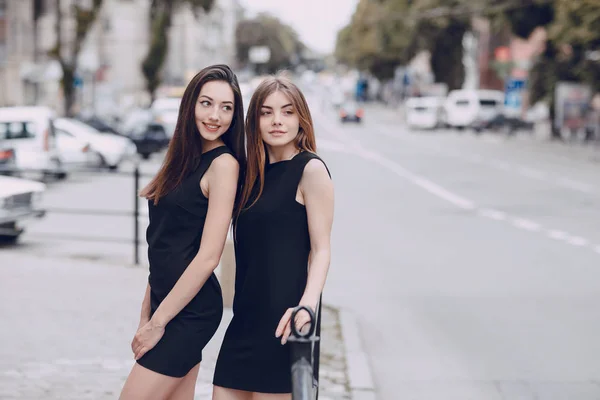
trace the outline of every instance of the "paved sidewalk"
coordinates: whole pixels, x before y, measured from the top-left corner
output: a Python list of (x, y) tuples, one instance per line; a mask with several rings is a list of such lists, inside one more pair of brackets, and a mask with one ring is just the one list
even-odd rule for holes
[[(133, 363), (129, 344), (135, 330), (147, 274), (145, 268), (63, 258), (42, 258), (7, 249), (0, 248), (0, 313), (2, 319), (0, 335), (0, 399), (7, 400), (49, 400), (116, 399)], [(347, 372), (345, 351), (339, 314), (335, 309), (324, 307), (323, 316), (321, 379), (321, 400), (350, 399), (350, 386)], [(231, 310), (226, 310), (220, 329), (205, 350), (197, 387), (197, 399), (209, 399), (211, 394), (211, 380), (216, 356), (226, 327), (231, 317)]]

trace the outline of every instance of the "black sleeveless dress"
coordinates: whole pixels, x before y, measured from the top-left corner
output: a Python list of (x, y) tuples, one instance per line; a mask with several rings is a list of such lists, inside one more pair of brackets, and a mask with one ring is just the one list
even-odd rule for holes
[(298, 186), (307, 162), (319, 156), (306, 151), (298, 154), (290, 160), (273, 163), (266, 166), (265, 183), (262, 195), (254, 205), (240, 215), (237, 222), (235, 246), (236, 266), (235, 293), (233, 305), (233, 318), (226, 332), (216, 365), (213, 383), (221, 387), (261, 393), (291, 393), (290, 350), (289, 344), (281, 345), (281, 339), (275, 337), (275, 331), (282, 316), (288, 308), (297, 306), (303, 295), (307, 282), (309, 252), (311, 251), (306, 208), (295, 200)]
[[(200, 188), (200, 181), (214, 159), (225, 153), (233, 154), (225, 145), (203, 153), (197, 167), (178, 187), (159, 200), (156, 206), (149, 200), (149, 214), (150, 222), (147, 231), (148, 253), (150, 269), (149, 282), (151, 289), (151, 310), (153, 314), (196, 255), (199, 249), (208, 207), (208, 200)], [(215, 333), (222, 319), (223, 307), (221, 288), (215, 275), (213, 273), (197, 294), (165, 328), (165, 333), (157, 345), (137, 361), (141, 365), (160, 374), (175, 377), (183, 377), (202, 360), (202, 350)]]

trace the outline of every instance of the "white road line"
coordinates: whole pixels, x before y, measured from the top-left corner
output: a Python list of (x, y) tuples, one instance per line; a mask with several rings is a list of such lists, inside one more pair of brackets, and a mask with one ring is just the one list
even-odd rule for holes
[(546, 178), (546, 173), (543, 172), (529, 167), (523, 166), (521, 166), (517, 168), (517, 172), (526, 177), (542, 180)]
[(551, 230), (547, 232), (548, 237), (549, 237), (556, 240), (565, 240), (568, 236), (569, 238), (569, 234), (563, 231), (557, 230)]
[(498, 210), (492, 209), (488, 209), (484, 208), (478, 210), (478, 214), (484, 217), (492, 219), (498, 221), (502, 221), (506, 219), (507, 218), (506, 213)]
[(516, 217), (518, 218), (512, 218), (512, 224), (517, 228), (533, 232), (538, 231), (541, 229), (541, 225), (533, 221), (526, 219)]
[(454, 193), (427, 179), (409, 171), (392, 161), (374, 152), (370, 152), (365, 150), (360, 150), (357, 154), (366, 159), (371, 160), (387, 168), (402, 177), (407, 179), (432, 194), (455, 205), (456, 206), (463, 209), (472, 209), (476, 208), (473, 202)]
[(570, 179), (565, 178), (561, 178), (556, 180), (556, 182), (561, 185), (572, 189), (586, 193), (593, 193), (594, 191), (594, 187), (588, 184)]
[(512, 169), (510, 164), (506, 162), (502, 161), (495, 160), (491, 160), (487, 163), (490, 165), (491, 165), (496, 168), (505, 171), (509, 171)]
[(599, 254), (600, 254), (600, 245), (596, 245), (594, 249), (595, 252)]
[(582, 247), (588, 245), (589, 241), (586, 239), (582, 237), (575, 236), (573, 237), (569, 237), (566, 242), (572, 245)]
[[(417, 174), (410, 171), (393, 161), (375, 152), (365, 149), (358, 140), (346, 137), (336, 132), (335, 128), (329, 122), (323, 123), (322, 119), (320, 122), (326, 129), (345, 142), (344, 144), (333, 141), (323, 141), (324, 147), (337, 151), (350, 152), (366, 160), (372, 161), (388, 169), (397, 175), (410, 181), (430, 193), (462, 209), (469, 210), (476, 210), (480, 216), (499, 221), (510, 219), (514, 227), (532, 232), (539, 232), (543, 227), (538, 223), (528, 219), (517, 217), (510, 217), (504, 212), (498, 210), (485, 208), (479, 209), (472, 200), (463, 197)], [(558, 230), (547, 230), (546, 235), (550, 238), (565, 241), (571, 245), (583, 247), (589, 244), (587, 239), (576, 236), (572, 236), (566, 232)], [(526, 167), (520, 167), (517, 172), (544, 180), (544, 173), (540, 171)], [(512, 166), (505, 162), (491, 160), (489, 164), (501, 169), (512, 170)], [(593, 249), (600, 254), (600, 244)]]

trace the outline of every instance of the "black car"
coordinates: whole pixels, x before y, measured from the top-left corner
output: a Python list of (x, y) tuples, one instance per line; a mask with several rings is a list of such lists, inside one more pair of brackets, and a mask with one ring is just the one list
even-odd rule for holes
[(170, 140), (162, 124), (150, 122), (149, 123), (141, 124), (132, 129), (126, 136), (130, 138), (135, 144), (137, 148), (137, 153), (144, 159), (148, 159), (151, 154), (162, 151), (164, 149), (168, 146)]

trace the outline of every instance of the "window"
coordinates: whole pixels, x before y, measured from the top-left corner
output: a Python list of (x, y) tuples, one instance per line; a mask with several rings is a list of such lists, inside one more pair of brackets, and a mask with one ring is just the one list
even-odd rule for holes
[(0, 122), (0, 138), (5, 139), (23, 139), (32, 138), (36, 136), (36, 124), (33, 122)]
[(489, 99), (480, 99), (479, 103), (480, 103), (481, 106), (488, 107), (494, 107), (498, 104), (497, 103), (495, 100)]

